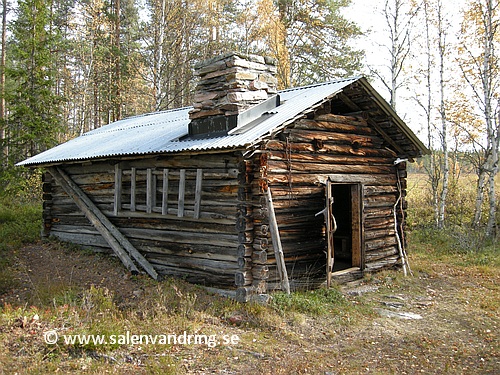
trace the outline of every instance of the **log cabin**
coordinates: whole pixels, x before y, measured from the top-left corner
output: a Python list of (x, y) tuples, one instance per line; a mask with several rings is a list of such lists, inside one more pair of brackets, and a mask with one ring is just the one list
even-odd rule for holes
[(19, 163), (24, 166), (43, 169), (43, 235), (118, 256), (131, 273), (146, 272), (154, 278), (171, 275), (228, 293), (243, 301), (277, 290), (289, 291), (356, 279), (369, 272), (402, 265), (405, 256), (406, 164), (428, 152), (424, 145), (363, 76), (277, 91), (276, 62), (270, 58), (231, 52), (196, 65), (198, 80), (193, 106), (127, 118), (91, 131)]

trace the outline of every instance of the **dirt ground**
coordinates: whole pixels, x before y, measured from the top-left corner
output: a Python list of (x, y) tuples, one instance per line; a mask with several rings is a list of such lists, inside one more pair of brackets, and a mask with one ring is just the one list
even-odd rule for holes
[[(384, 272), (343, 287), (344, 296), (354, 305), (367, 307), (364, 319), (357, 318), (354, 324), (333, 324), (330, 317), (295, 314), (284, 318), (275, 329), (268, 330), (258, 327), (241, 325), (215, 319), (211, 324), (230, 334), (236, 334), (244, 338), (239, 345), (229, 348), (172, 348), (169, 353), (179, 363), (183, 373), (196, 374), (236, 374), (254, 372), (265, 374), (420, 374), (500, 374), (499, 319), (498, 315), (500, 274), (478, 267), (459, 267), (423, 259), (410, 259), (415, 265), (415, 276), (404, 279), (400, 272)], [(115, 296), (118, 305), (131, 306), (142, 298), (148, 283), (142, 278), (131, 278), (119, 263), (108, 256), (73, 250), (53, 243), (38, 243), (21, 248), (16, 255), (16, 287), (0, 298), (0, 306), (7, 304), (16, 306), (46, 304), (61, 285), (87, 288), (93, 285), (109, 289)], [(149, 373), (138, 365), (137, 354), (131, 361), (130, 354), (116, 352), (114, 361), (106, 368), (106, 372), (127, 373)], [(0, 367), (0, 373), (17, 373), (18, 369)], [(23, 355), (12, 351), (11, 355)]]

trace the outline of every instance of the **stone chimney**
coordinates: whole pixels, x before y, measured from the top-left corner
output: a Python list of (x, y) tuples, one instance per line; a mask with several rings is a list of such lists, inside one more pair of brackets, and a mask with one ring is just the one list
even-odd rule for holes
[(248, 109), (277, 95), (276, 63), (274, 59), (255, 55), (248, 55), (231, 52), (200, 63), (195, 66), (196, 74), (199, 78), (194, 98), (193, 109), (189, 114), (191, 121), (189, 128), (190, 136), (211, 136), (226, 132), (238, 126), (238, 115)]

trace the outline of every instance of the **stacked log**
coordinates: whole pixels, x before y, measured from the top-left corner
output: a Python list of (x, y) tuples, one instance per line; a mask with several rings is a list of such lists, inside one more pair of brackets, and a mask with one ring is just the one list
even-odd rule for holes
[[(150, 213), (138, 210), (134, 212), (126, 208), (130, 202), (129, 193), (130, 174), (123, 173), (122, 201), (124, 208), (115, 215), (114, 205), (115, 161), (103, 161), (86, 165), (76, 164), (64, 168), (74, 181), (80, 186), (96, 205), (161, 274), (178, 276), (195, 283), (227, 288), (235, 288), (235, 273), (240, 269), (237, 253), (237, 246), (240, 235), (236, 227), (238, 214), (236, 207), (238, 203), (238, 179), (239, 157), (232, 153), (214, 155), (184, 155), (119, 161), (123, 171), (135, 167), (137, 171), (152, 168), (158, 171), (168, 168), (171, 173), (169, 198), (175, 203), (176, 185), (175, 177), (181, 169), (193, 171), (192, 175), (186, 171), (186, 189), (193, 190), (196, 177), (196, 169), (203, 169), (202, 197), (200, 207), (200, 217), (196, 218), (189, 214), (179, 218), (176, 212), (161, 213), (160, 200), (157, 207)], [(110, 248), (72, 201), (57, 184), (51, 183), (52, 205), (50, 209), (50, 230), (49, 234), (64, 241), (71, 242), (96, 251), (111, 253)], [(193, 195), (187, 192), (185, 199), (186, 213), (190, 212), (195, 203)], [(146, 197), (146, 184), (138, 183), (136, 187), (137, 196)], [(162, 173), (157, 173), (157, 189), (158, 201), (162, 193)]]
[(275, 59), (252, 55), (246, 55), (232, 52), (204, 62), (196, 66), (196, 73), (199, 78), (194, 98), (193, 109), (189, 114), (191, 119), (198, 119), (210, 116), (223, 115), (227, 116), (237, 114), (267, 99), (277, 93), (277, 80), (274, 76), (277, 70)]
[(51, 175), (46, 171), (42, 176), (43, 205), (42, 218), (42, 230), (41, 234), (43, 238), (47, 238), (50, 234), (53, 219), (52, 214), (53, 199), (52, 198), (53, 185), (52, 183), (53, 179)]
[[(261, 168), (267, 172), (256, 176), (269, 184), (276, 195), (275, 204), (286, 263), (291, 279), (303, 281), (308, 278), (313, 283), (325, 278), (324, 229), (322, 222), (325, 218), (314, 215), (324, 208), (325, 203), (323, 183), (330, 177), (338, 183), (363, 185), (363, 209), (361, 221), (364, 225), (362, 243), (366, 270), (373, 270), (396, 264), (399, 260), (394, 219), (394, 205), (400, 193), (396, 168), (398, 168), (401, 193), (404, 199), (406, 184), (405, 165), (394, 166), (395, 153), (384, 145), (384, 141), (362, 116), (344, 116), (325, 113), (312, 118), (299, 120), (265, 145), (265, 152), (261, 159)], [(270, 288), (278, 283), (272, 255), (268, 253), (269, 275), (268, 283)], [(398, 222), (404, 221), (404, 211), (399, 211), (397, 217)], [(347, 280), (351, 276), (339, 275), (339, 280)]]
[(238, 178), (239, 182), (237, 211), (236, 228), (238, 231), (238, 246), (237, 250), (238, 262), (238, 270), (235, 275), (235, 283), (239, 288), (238, 296), (241, 300), (245, 300), (248, 293), (248, 287), (252, 284), (253, 280), (252, 270), (253, 266), (252, 256), (253, 230), (253, 219), (252, 221), (253, 208), (251, 204), (251, 187), (253, 165), (251, 161), (242, 161), (239, 166), (239, 173)]

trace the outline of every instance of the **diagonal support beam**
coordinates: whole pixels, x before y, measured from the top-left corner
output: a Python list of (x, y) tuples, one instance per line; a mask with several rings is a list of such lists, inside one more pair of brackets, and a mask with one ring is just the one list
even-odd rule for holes
[(159, 276), (153, 267), (144, 257), (128, 240), (109, 220), (90, 199), (76, 183), (61, 169), (56, 167), (47, 168), (56, 181), (71, 198), (108, 243), (115, 253), (126, 267), (133, 273), (140, 273), (130, 257), (132, 257), (153, 279), (157, 280)]
[(269, 186), (266, 194), (270, 229), (275, 256), (276, 260), (277, 268), (281, 283), (282, 287), (287, 294), (290, 294), (290, 288), (288, 276), (285, 263), (281, 240), (273, 203), (271, 190)]

